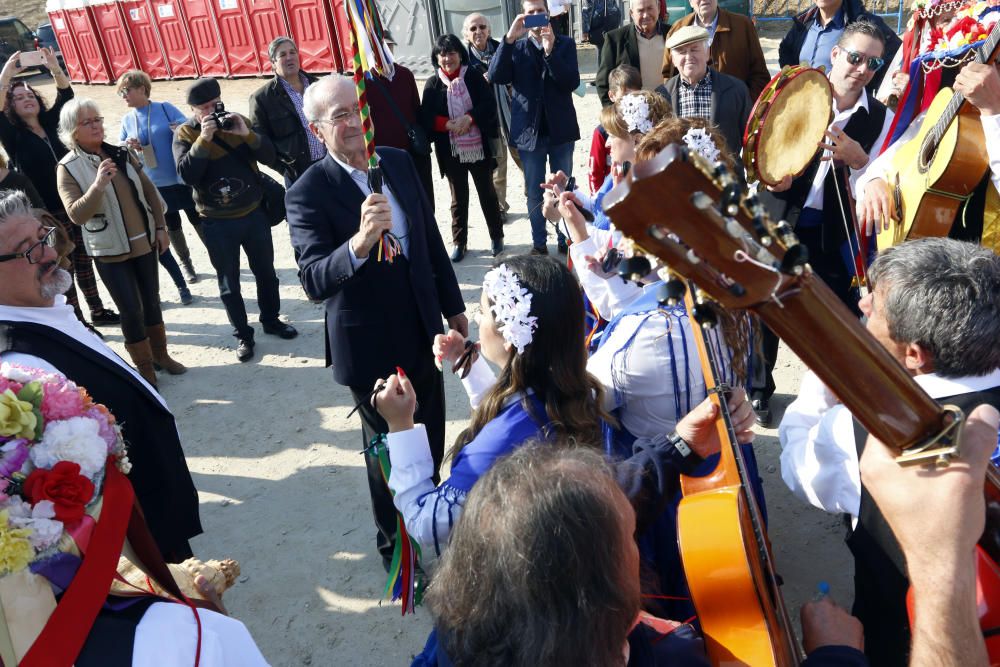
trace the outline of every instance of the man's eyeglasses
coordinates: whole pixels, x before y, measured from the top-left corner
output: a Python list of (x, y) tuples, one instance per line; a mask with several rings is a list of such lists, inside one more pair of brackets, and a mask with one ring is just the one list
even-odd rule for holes
[(89, 128), (96, 125), (103, 125), (104, 118), (100, 116), (97, 117), (83, 120), (78, 123), (78, 127), (82, 127)]
[(338, 125), (346, 123), (349, 120), (353, 118), (357, 119), (360, 116), (356, 110), (345, 111), (347, 110), (333, 114), (330, 118), (314, 120), (313, 122), (318, 124), (323, 123), (328, 123), (334, 125)]
[(30, 264), (36, 264), (40, 262), (44, 255), (44, 247), (54, 248), (57, 240), (55, 233), (57, 228), (51, 227), (46, 227), (44, 236), (37, 242), (27, 248), (24, 252), (18, 253), (0, 255), (0, 262), (4, 262), (23, 257)]
[(488, 30), (488, 26), (484, 25), (473, 25), (469, 27), (469, 30), (473, 32), (482, 31), (486, 31)]
[(885, 61), (882, 57), (866, 56), (865, 54), (855, 51), (845, 51), (847, 61), (850, 65), (855, 66), (865, 61), (868, 69), (871, 72), (876, 72), (884, 65)]
[(123, 99), (127, 97), (128, 95), (133, 89), (129, 87), (128, 87), (121, 89), (118, 94)]

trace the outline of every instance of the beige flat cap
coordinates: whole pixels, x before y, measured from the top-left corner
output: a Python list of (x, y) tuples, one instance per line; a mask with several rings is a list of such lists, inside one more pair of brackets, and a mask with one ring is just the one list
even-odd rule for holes
[(694, 25), (687, 25), (679, 29), (668, 38), (665, 43), (665, 48), (672, 49), (695, 42), (709, 39), (709, 33), (705, 28)]

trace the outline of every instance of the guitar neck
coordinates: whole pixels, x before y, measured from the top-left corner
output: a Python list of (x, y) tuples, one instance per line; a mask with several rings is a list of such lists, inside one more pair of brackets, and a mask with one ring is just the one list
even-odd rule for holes
[[(995, 61), (1000, 50), (1000, 20), (991, 29), (990, 34), (982, 45), (974, 49), (976, 55), (972, 62), (981, 63), (991, 63)], [(938, 123), (938, 135), (943, 137), (943, 133), (966, 104), (971, 105), (960, 92), (955, 92)]]

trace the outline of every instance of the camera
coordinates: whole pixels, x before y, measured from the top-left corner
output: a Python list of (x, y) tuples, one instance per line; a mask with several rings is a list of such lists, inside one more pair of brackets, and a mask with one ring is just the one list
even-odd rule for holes
[(224, 131), (228, 131), (232, 129), (234, 125), (234, 121), (231, 113), (226, 111), (224, 104), (221, 100), (215, 103), (215, 111), (205, 117), (210, 118), (216, 121), (218, 129)]

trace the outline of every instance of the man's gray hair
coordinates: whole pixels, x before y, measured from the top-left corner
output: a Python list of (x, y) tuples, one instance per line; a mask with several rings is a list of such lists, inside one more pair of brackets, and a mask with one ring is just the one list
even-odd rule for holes
[(284, 43), (291, 43), (293, 47), (297, 47), (297, 46), (293, 39), (287, 36), (279, 36), (272, 40), (268, 46), (268, 53), (269, 61), (273, 63), (276, 58), (277, 52)]
[(333, 99), (339, 87), (347, 85), (353, 88), (354, 84), (353, 79), (345, 75), (333, 73), (321, 78), (307, 88), (303, 98), (303, 112), (308, 122), (315, 122), (326, 118), (333, 103)]
[(1000, 258), (990, 250), (979, 245), (943, 238), (927, 238), (904, 243), (881, 252), (869, 270), (871, 289), (880, 288), (876, 298), (883, 298), (882, 308), (891, 338), (900, 344), (917, 343), (932, 355), (935, 373), (944, 377), (981, 376), (1000, 368)]
[(64, 105), (59, 115), (58, 134), (59, 138), (68, 149), (75, 150), (78, 146), (74, 134), (77, 128), (79, 117), (83, 111), (91, 111), (100, 116), (100, 110), (96, 102), (89, 98), (73, 98)]
[(9, 218), (16, 217), (33, 217), (31, 201), (25, 193), (19, 190), (8, 189), (0, 190), (0, 225), (6, 223)]

